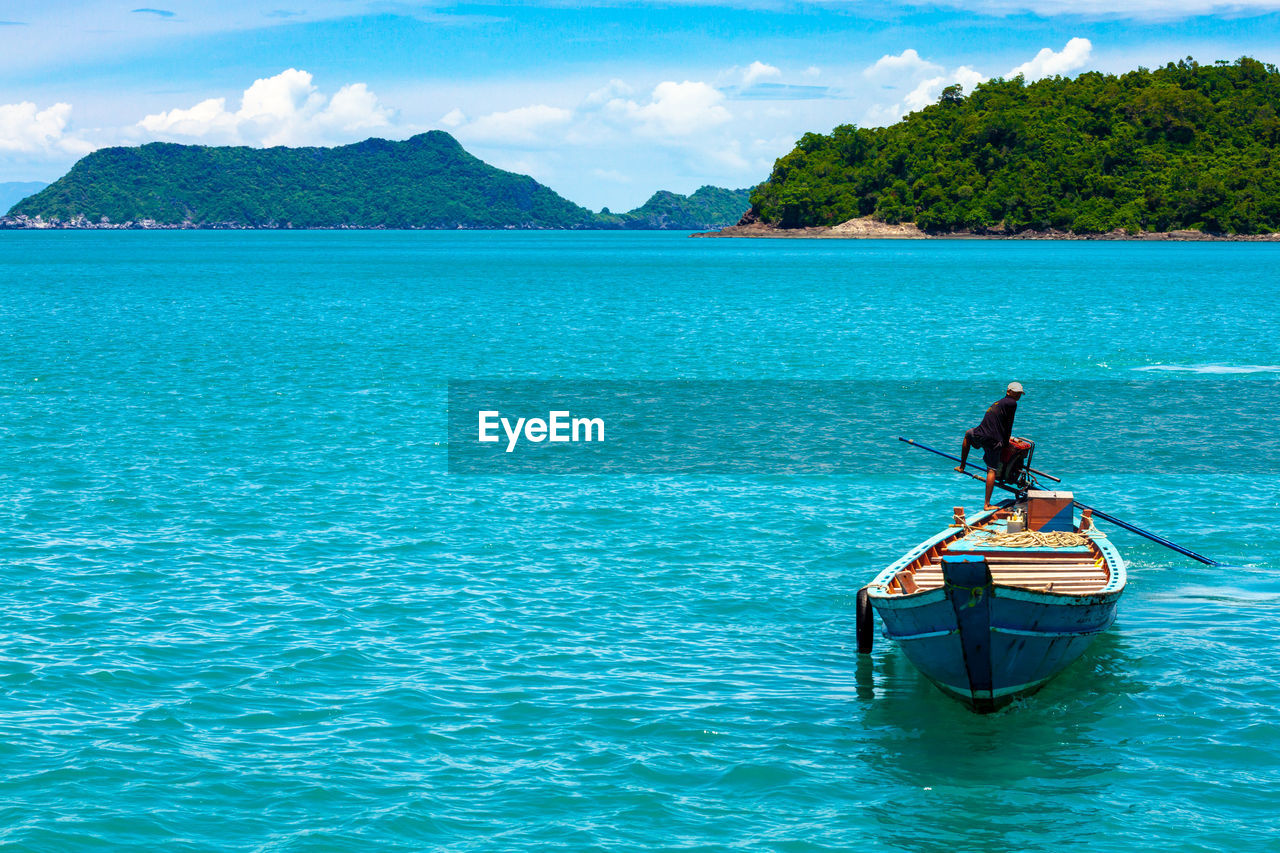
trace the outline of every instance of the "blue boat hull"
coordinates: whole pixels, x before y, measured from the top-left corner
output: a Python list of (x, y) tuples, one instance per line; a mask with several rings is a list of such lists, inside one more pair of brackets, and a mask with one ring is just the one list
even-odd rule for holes
[(1081, 655), (1096, 635), (1112, 625), (1121, 591), (1084, 596), (1059, 595), (994, 585), (977, 587), (950, 587), (904, 597), (871, 599), (883, 625), (883, 635), (896, 641), (913, 664), (940, 689), (980, 712), (995, 711), (1019, 697), (1033, 693)]
[[(1084, 560), (1097, 562), (1087, 570), (1095, 574), (1104, 565), (1106, 581), (1087, 593), (1072, 591), (1069, 579), (1059, 591), (994, 581), (988, 557), (1011, 553), (996, 546), (973, 546), (954, 525), (924, 542), (881, 572), (865, 590), (869, 603), (881, 619), (883, 636), (896, 641), (914, 665), (943, 691), (981, 713), (997, 710), (1019, 697), (1033, 693), (1083, 654), (1096, 635), (1111, 627), (1127, 580), (1125, 563), (1107, 537), (1091, 534)], [(927, 554), (940, 555), (941, 583), (904, 587), (897, 580)], [(1081, 551), (1077, 548), (1029, 548), (1018, 551), (1020, 563), (1051, 565)], [(975, 524), (988, 522), (995, 511), (975, 519)], [(1002, 568), (999, 577), (1007, 577), (1009, 570)]]

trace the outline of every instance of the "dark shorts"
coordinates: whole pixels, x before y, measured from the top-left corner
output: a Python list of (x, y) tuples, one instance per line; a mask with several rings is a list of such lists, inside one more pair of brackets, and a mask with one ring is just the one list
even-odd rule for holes
[(970, 429), (966, 433), (970, 446), (982, 449), (984, 462), (987, 468), (999, 471), (1002, 464), (1002, 446), (998, 443), (985, 444), (974, 436), (974, 430)]

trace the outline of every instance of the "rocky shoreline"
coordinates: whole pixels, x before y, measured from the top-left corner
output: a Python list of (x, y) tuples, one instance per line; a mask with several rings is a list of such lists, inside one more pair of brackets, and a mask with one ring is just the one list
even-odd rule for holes
[(1018, 232), (994, 229), (980, 232), (962, 231), (939, 233), (924, 232), (913, 223), (887, 224), (867, 217), (852, 219), (834, 226), (784, 229), (776, 225), (754, 221), (746, 217), (739, 224), (715, 231), (701, 232), (690, 236), (704, 238), (842, 239), (915, 239), (1048, 240), (1161, 241), (1181, 241), (1280, 242), (1280, 233), (1257, 235), (1221, 235), (1192, 230), (1178, 230), (1167, 232), (1127, 232), (1120, 229), (1105, 233), (1082, 234), (1054, 229), (1040, 231), (1029, 229)]
[[(712, 231), (696, 232), (689, 236), (700, 238), (832, 239), (977, 240), (1167, 241), (1198, 242), (1280, 242), (1280, 233), (1253, 235), (1214, 234), (1193, 230), (1130, 233), (1119, 229), (1104, 233), (1082, 234), (1054, 229), (1040, 231), (1031, 229), (1016, 232), (994, 229), (983, 231), (925, 232), (912, 223), (888, 224), (865, 217), (852, 219), (834, 226), (783, 228), (774, 224), (750, 221), (745, 217), (739, 224)], [(561, 229), (529, 225), (498, 228), (420, 226), (403, 229), (389, 229), (385, 226), (343, 224), (318, 228), (295, 226), (288, 222), (254, 225), (232, 222), (202, 223), (164, 223), (149, 219), (116, 223), (108, 221), (92, 222), (82, 215), (66, 221), (20, 215), (0, 217), (0, 230), (623, 230), (619, 228), (583, 228)]]
[(107, 221), (94, 222), (82, 216), (66, 220), (18, 215), (0, 217), (0, 230), (276, 230), (321, 231), (344, 230), (419, 230), (423, 231), (464, 230), (493, 231), (499, 230), (588, 231), (668, 230), (661, 220), (649, 227), (629, 227), (622, 225), (580, 225), (559, 227), (531, 224), (496, 226), (490, 227), (460, 224), (456, 225), (433, 225), (399, 226), (344, 224), (317, 226), (296, 226), (290, 222), (270, 222), (259, 226), (235, 222), (197, 222), (165, 223), (151, 219), (133, 220), (118, 223)]
[(391, 228), (381, 225), (366, 225), (344, 224), (328, 226), (296, 226), (289, 222), (254, 225), (232, 222), (197, 223), (188, 221), (180, 223), (165, 223), (150, 219), (134, 220), (118, 223), (107, 221), (92, 222), (81, 215), (70, 220), (49, 219), (20, 215), (0, 217), (0, 230), (235, 230), (511, 230), (623, 230), (619, 228), (586, 229), (582, 228), (555, 228), (533, 225), (508, 225), (501, 228), (483, 228), (464, 225), (450, 226), (413, 226), (406, 228)]

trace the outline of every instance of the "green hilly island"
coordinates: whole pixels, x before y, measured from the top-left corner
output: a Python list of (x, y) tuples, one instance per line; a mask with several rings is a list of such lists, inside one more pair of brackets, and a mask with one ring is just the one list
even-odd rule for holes
[(101, 149), (83, 157), (64, 177), (13, 206), (6, 220), (11, 225), (33, 220), (83, 225), (139, 223), (160, 226), (277, 228), (661, 228), (693, 230), (734, 224), (749, 205), (749, 191), (705, 187), (688, 196), (659, 191), (642, 207), (624, 214), (595, 213), (572, 203), (530, 177), (498, 169), (469, 154), (449, 133), (431, 131), (400, 142), (376, 139), (339, 147), (284, 148), (214, 147), (162, 143)]
[(939, 102), (882, 129), (839, 126), (829, 134), (805, 134), (792, 152), (777, 160), (770, 178), (753, 191), (751, 218), (783, 228), (826, 226), (865, 216), (887, 223), (913, 222), (930, 233), (969, 232), (1003, 234), (1054, 229), (1084, 234), (1192, 229), (1219, 234), (1263, 234), (1280, 230), (1280, 76), (1275, 66), (1245, 58), (1202, 66), (1191, 60), (1114, 75), (1093, 72), (1026, 83), (1021, 77), (984, 82), (967, 95), (957, 85), (944, 90)]
[[(739, 220), (750, 205), (750, 189), (731, 190), (712, 186), (704, 186), (687, 197), (667, 190), (657, 192), (642, 206), (617, 217), (619, 226), (631, 229), (656, 229), (695, 230), (700, 228), (723, 227), (709, 223), (733, 224)], [(601, 213), (606, 222), (609, 217), (607, 209)]]

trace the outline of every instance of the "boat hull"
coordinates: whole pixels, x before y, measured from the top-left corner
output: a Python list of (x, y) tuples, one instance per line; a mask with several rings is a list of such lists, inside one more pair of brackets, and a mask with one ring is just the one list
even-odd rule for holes
[(943, 691), (981, 713), (995, 711), (1019, 697), (1032, 694), (1084, 653), (1094, 638), (1114, 622), (1120, 591), (1083, 596), (1059, 595), (994, 585), (949, 587), (911, 596), (871, 599), (883, 625), (882, 635), (896, 641), (919, 671)]
[[(989, 560), (1010, 554), (996, 546), (970, 547), (957, 528), (948, 528), (915, 548), (883, 571), (866, 587), (867, 599), (882, 623), (882, 635), (897, 642), (911, 662), (941, 690), (981, 713), (994, 711), (1039, 689), (1083, 654), (1095, 637), (1112, 625), (1126, 582), (1126, 565), (1107, 537), (1089, 533), (1088, 572), (1097, 573), (1105, 566), (1105, 580), (1094, 590), (1079, 592), (1068, 579), (1058, 590), (999, 580), (1019, 575), (1002, 562), (995, 581)], [(930, 585), (901, 584), (900, 576), (912, 573), (928, 555), (937, 555), (942, 577)], [(1017, 560), (1024, 565), (1052, 565), (1073, 549), (1025, 548)], [(994, 511), (975, 519), (975, 525), (990, 522)]]

